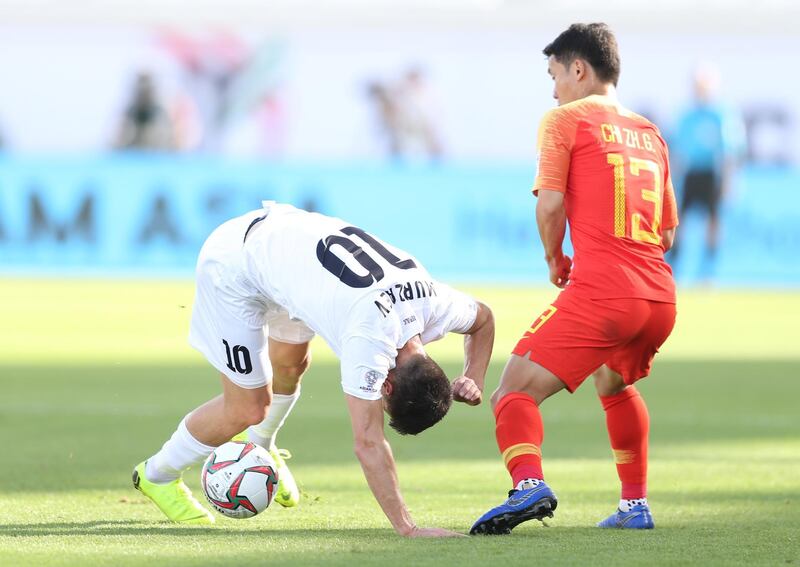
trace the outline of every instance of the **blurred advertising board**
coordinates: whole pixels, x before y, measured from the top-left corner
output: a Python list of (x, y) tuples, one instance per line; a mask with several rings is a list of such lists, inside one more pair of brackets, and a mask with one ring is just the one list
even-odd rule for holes
[[(547, 277), (535, 223), (535, 200), (528, 191), (535, 172), (527, 164), (467, 166), (424, 164), (276, 164), (222, 160), (213, 158), (130, 155), (83, 159), (4, 158), (0, 164), (0, 270), (7, 274), (191, 275), (198, 250), (211, 230), (226, 219), (258, 208), (262, 199), (276, 200), (342, 218), (417, 256), (436, 277), (449, 280), (546, 284)], [(730, 285), (800, 285), (800, 173), (791, 169), (744, 169), (738, 180), (736, 194), (724, 205), (723, 242), (716, 267), (703, 266), (703, 219), (687, 214), (679, 230), (684, 243), (678, 275), (687, 281), (703, 276)]]

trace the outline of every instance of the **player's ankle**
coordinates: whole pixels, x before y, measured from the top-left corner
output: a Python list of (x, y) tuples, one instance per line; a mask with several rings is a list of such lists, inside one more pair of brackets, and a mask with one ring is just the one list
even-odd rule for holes
[(543, 479), (531, 478), (527, 478), (519, 481), (514, 489), (519, 490), (524, 490), (534, 488), (540, 484), (544, 482)]
[(163, 471), (157, 470), (155, 466), (152, 465), (152, 460), (148, 460), (145, 464), (145, 468), (144, 475), (146, 480), (154, 484), (168, 484), (176, 480), (181, 477), (181, 473), (176, 473), (172, 471)]
[(639, 505), (647, 506), (647, 497), (640, 497), (642, 498), (626, 499), (620, 499), (619, 506), (619, 510), (623, 512), (629, 512), (636, 506), (641, 506)]

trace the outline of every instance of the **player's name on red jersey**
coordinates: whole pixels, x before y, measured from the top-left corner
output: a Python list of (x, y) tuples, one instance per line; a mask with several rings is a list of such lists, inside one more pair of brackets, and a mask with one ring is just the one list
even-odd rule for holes
[(615, 142), (613, 143), (623, 144), (629, 148), (643, 150), (650, 152), (655, 153), (656, 149), (654, 143), (653, 136), (647, 132), (639, 132), (638, 130), (626, 127), (621, 127), (616, 124), (610, 123), (602, 123), (600, 126), (600, 132), (603, 140), (608, 143)]
[(646, 119), (625, 109), (609, 97), (594, 95), (550, 110), (541, 121), (538, 138), (539, 162), (534, 194), (541, 189), (563, 192), (573, 248), (575, 253), (571, 284), (591, 298), (640, 298), (658, 301), (675, 302), (675, 292), (671, 269), (664, 259), (662, 231), (677, 226), (678, 221), (670, 173), (667, 147), (656, 126)]

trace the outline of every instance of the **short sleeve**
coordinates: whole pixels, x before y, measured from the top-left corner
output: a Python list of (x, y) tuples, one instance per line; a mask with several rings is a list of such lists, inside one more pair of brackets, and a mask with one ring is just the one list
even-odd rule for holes
[(440, 339), (448, 333), (452, 332), (464, 334), (472, 327), (476, 320), (478, 307), (477, 301), (469, 295), (454, 289), (444, 284), (437, 283), (438, 297), (429, 318), (421, 335), (422, 343), (426, 344)]
[(540, 123), (537, 140), (538, 162), (537, 174), (532, 192), (537, 196), (540, 189), (552, 190), (564, 193), (566, 191), (572, 148), (574, 141), (574, 134), (567, 123), (568, 115), (557, 108), (547, 112)]
[(377, 400), (381, 398), (381, 389), (390, 369), (394, 367), (396, 355), (396, 350), (388, 343), (384, 344), (359, 336), (353, 336), (342, 344), (341, 367), (341, 383), (344, 392), (357, 398), (368, 400)]

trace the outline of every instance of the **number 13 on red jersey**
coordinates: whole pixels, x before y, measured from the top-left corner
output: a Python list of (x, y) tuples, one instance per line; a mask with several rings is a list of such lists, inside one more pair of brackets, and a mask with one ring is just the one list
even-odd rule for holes
[[(657, 245), (661, 245), (660, 221), (662, 212), (661, 177), (659, 165), (655, 161), (634, 157), (627, 157), (618, 153), (608, 153), (607, 162), (614, 167), (614, 235), (621, 238), (629, 236), (634, 240)], [(626, 235), (628, 209), (627, 200), (631, 201), (633, 212), (630, 216), (631, 235)], [(652, 184), (648, 184), (648, 178), (642, 174), (646, 172), (652, 175)]]

